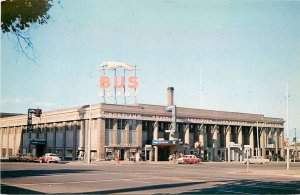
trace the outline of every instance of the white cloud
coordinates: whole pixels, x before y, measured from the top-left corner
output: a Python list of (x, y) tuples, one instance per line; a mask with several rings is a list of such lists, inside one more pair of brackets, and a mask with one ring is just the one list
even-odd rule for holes
[(49, 102), (45, 101), (47, 102), (35, 102), (34, 105), (41, 108), (46, 107), (46, 108), (50, 108), (56, 106), (57, 104), (53, 102)]
[(24, 102), (24, 99), (19, 97), (15, 97), (17, 98), (7, 98), (1, 99), (1, 103), (2, 105), (11, 104), (19, 104)]

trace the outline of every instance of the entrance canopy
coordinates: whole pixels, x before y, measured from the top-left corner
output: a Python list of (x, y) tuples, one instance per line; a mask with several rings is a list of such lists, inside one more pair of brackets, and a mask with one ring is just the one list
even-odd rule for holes
[(44, 139), (33, 139), (35, 140), (30, 140), (30, 144), (35, 145), (46, 145), (46, 140)]
[(183, 143), (181, 142), (183, 141), (175, 140), (152, 140), (152, 145), (155, 146), (176, 146)]

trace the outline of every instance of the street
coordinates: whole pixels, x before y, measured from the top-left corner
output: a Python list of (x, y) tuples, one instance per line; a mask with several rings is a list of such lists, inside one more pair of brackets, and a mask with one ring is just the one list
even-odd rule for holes
[(290, 171), (286, 171), (286, 163), (250, 164), (248, 172), (245, 164), (240, 163), (208, 162), (197, 164), (180, 165), (167, 162), (155, 163), (141, 163), (121, 162), (117, 164), (113, 162), (93, 162), (89, 165), (80, 162), (74, 161), (63, 164), (50, 163), (50, 164), (11, 162), (1, 162), (1, 194), (40, 193), (81, 193), (104, 194), (122, 193), (129, 194), (155, 194), (160, 193), (183, 194), (197, 194), (201, 193), (208, 194), (214, 193), (245, 194), (260, 194), (264, 193), (285, 194), (300, 194), (300, 163), (290, 163)]

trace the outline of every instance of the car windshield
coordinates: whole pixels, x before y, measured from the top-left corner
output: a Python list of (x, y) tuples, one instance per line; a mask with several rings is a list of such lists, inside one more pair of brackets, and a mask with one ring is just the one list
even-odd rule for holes
[(55, 154), (51, 154), (48, 156), (58, 156)]

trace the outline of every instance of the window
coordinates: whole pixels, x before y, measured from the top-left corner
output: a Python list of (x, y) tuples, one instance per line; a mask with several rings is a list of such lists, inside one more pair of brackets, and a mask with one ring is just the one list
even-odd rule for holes
[(212, 138), (211, 127), (209, 127), (206, 132), (208, 133), (206, 133), (207, 135), (207, 147), (212, 147)]
[(129, 130), (136, 130), (136, 120), (129, 120)]
[(127, 120), (123, 119), (118, 119), (118, 129), (123, 130), (125, 129), (125, 126), (127, 122)]
[(148, 132), (148, 122), (146, 121), (142, 121), (142, 131), (144, 131)]
[(113, 129), (113, 119), (105, 119), (105, 129)]
[(223, 127), (219, 130), (220, 136), (220, 147), (225, 147), (226, 145), (225, 140), (226, 140), (225, 136), (225, 132), (223, 131), (225, 131), (225, 127)]

